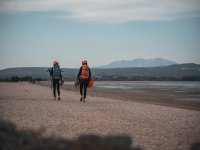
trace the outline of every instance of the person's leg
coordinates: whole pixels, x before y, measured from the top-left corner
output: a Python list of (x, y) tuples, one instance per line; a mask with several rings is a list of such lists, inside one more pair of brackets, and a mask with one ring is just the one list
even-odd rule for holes
[(82, 98), (83, 92), (83, 83), (81, 79), (80, 81), (80, 94), (81, 96), (80, 101), (82, 101), (83, 97)]
[(58, 96), (58, 100), (60, 100), (60, 90), (59, 79), (57, 82), (57, 90)]
[(54, 101), (56, 98), (56, 84), (54, 80), (53, 81), (53, 89)]
[(84, 80), (84, 86), (83, 84), (84, 88), (84, 101), (85, 101), (87, 93), (88, 80)]

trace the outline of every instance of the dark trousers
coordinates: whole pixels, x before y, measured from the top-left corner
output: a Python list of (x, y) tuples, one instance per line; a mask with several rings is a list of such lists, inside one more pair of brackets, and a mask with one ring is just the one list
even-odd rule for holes
[(53, 94), (55, 99), (56, 95), (56, 88), (57, 90), (58, 96), (60, 96), (60, 90), (59, 79), (53, 79)]
[(83, 90), (84, 92), (84, 100), (86, 97), (88, 84), (88, 79), (80, 79), (80, 91), (81, 97), (83, 94)]

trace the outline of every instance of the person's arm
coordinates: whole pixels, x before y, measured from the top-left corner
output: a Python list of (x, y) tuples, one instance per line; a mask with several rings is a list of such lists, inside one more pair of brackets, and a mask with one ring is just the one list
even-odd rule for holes
[(89, 67), (89, 81), (91, 77), (91, 71)]
[(52, 67), (49, 72), (50, 73), (50, 77), (54, 76), (53, 75), (53, 67)]
[(60, 78), (62, 82), (62, 74), (60, 69)]
[(82, 67), (80, 67), (79, 72), (77, 78), (78, 79), (79, 79), (81, 75)]

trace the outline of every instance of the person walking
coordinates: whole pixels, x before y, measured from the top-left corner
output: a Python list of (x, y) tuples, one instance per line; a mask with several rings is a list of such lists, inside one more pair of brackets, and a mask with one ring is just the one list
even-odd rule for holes
[(56, 100), (56, 90), (57, 88), (58, 100), (60, 100), (60, 81), (59, 83), (60, 79), (62, 84), (62, 76), (60, 68), (58, 61), (54, 61), (53, 63), (53, 67), (51, 68), (51, 72), (50, 74), (52, 78), (53, 88), (53, 92), (54, 100)]
[(82, 61), (82, 65), (79, 70), (78, 77), (77, 75), (77, 80), (81, 81), (80, 82), (80, 94), (81, 96), (80, 101), (86, 102), (85, 101), (87, 93), (87, 91), (88, 83), (91, 77), (91, 72), (89, 67), (88, 64), (87, 60), (83, 60), (85, 61)]

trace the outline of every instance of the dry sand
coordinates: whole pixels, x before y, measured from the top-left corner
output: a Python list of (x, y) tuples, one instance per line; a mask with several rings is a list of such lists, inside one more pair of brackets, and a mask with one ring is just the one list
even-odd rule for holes
[(78, 93), (61, 90), (61, 101), (53, 100), (52, 92), (49, 87), (44, 87), (27, 83), (6, 83), (0, 82), (0, 119), (11, 121), (17, 125), (17, 127), (22, 128), (38, 129), (44, 132), (44, 134), (64, 137), (69, 138), (74, 138), (82, 134), (96, 134), (100, 135), (121, 134), (129, 134), (133, 139), (134, 145), (140, 145), (143, 149), (152, 150), (179, 150), (187, 150), (193, 142), (200, 141), (200, 111), (190, 110), (142, 103), (105, 98), (88, 96), (85, 103), (79, 101), (80, 97)]

